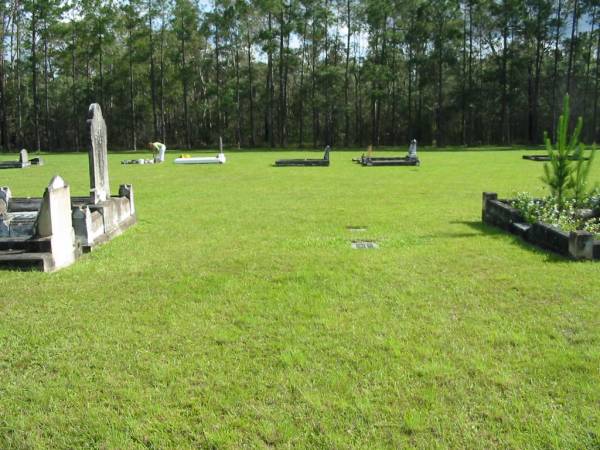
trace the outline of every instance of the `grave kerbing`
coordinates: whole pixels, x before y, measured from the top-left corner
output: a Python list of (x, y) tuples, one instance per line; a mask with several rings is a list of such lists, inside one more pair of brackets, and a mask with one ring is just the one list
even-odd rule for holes
[[(89, 152), (90, 196), (80, 197), (70, 197), (69, 185), (59, 176), (53, 177), (46, 189), (42, 198), (15, 198), (8, 187), (0, 188), (0, 266), (36, 269), (46, 271), (53, 271), (67, 266), (74, 262), (83, 251), (88, 251), (120, 234), (129, 227), (136, 223), (133, 186), (126, 184), (120, 185), (119, 194), (115, 196), (110, 196), (107, 153), (106, 127), (99, 104), (91, 104), (87, 120), (90, 141)], [(20, 154), (20, 160), (28, 159), (25, 151)]]

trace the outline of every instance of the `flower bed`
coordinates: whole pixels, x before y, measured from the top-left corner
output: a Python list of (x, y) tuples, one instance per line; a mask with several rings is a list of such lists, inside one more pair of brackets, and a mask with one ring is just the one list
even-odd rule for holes
[[(598, 210), (591, 209), (577, 210), (567, 207), (560, 211), (548, 200), (533, 199), (521, 194), (515, 199), (499, 199), (496, 193), (483, 192), (482, 219), (484, 223), (498, 227), (521, 237), (527, 241), (543, 248), (548, 249), (567, 257), (575, 259), (600, 259), (600, 240), (596, 239), (599, 229), (600, 215)], [(587, 229), (576, 229), (582, 226)]]

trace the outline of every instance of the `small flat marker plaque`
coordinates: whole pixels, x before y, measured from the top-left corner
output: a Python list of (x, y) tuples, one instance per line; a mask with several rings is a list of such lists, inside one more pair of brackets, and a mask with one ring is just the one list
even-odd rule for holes
[(354, 249), (375, 249), (379, 248), (379, 247), (377, 243), (372, 241), (354, 241), (352, 242), (351, 243), (351, 247)]
[(346, 226), (347, 230), (351, 232), (363, 232), (367, 231), (367, 227), (365, 226)]

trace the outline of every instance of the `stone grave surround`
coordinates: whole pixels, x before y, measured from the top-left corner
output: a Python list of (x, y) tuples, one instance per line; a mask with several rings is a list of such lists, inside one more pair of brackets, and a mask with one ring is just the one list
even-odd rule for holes
[(329, 155), (331, 150), (331, 148), (328, 144), (325, 148), (323, 158), (321, 159), (283, 159), (275, 161), (274, 166), (282, 167), (289, 166), (300, 166), (304, 167), (321, 166), (330, 166), (330, 159)]
[(19, 168), (25, 168), (31, 166), (31, 162), (29, 161), (28, 154), (27, 150), (23, 149), (19, 152), (19, 161), (6, 161), (0, 162), (0, 169)]
[(29, 159), (28, 153), (26, 149), (22, 149), (19, 153), (19, 161), (4, 161), (0, 162), (0, 169), (23, 168), (29, 167), (32, 165), (43, 165), (43, 159), (38, 157)]
[(507, 199), (499, 199), (497, 193), (491, 192), (484, 192), (482, 196), (482, 222), (502, 229), (540, 247), (550, 250), (572, 259), (600, 260), (600, 241), (595, 239), (594, 234), (584, 231), (576, 231), (566, 232), (544, 223), (538, 222), (532, 224), (527, 223), (521, 212), (512, 206), (511, 201)]
[(120, 234), (136, 222), (133, 187), (125, 183), (120, 186), (118, 195), (111, 197), (109, 184), (106, 125), (99, 104), (92, 104), (89, 109), (87, 123), (90, 138), (89, 155), (90, 195), (85, 197), (71, 197), (69, 187), (60, 176), (53, 177), (46, 189), (42, 198), (14, 198), (8, 186), (0, 188), (0, 265), (34, 268), (46, 271), (53, 271), (69, 265), (83, 252), (90, 251), (96, 246), (105, 242)]
[(166, 145), (161, 143), (157, 153), (152, 159), (144, 159), (144, 158), (125, 160), (121, 160), (121, 164), (127, 165), (131, 165), (131, 164), (135, 165), (137, 164), (141, 165), (146, 164), (159, 164), (165, 162)]
[(417, 155), (417, 143), (416, 139), (413, 139), (410, 144), (407, 156), (397, 156), (393, 157), (387, 156), (382, 156), (376, 157), (372, 156), (372, 148), (370, 145), (367, 155), (363, 155), (359, 158), (354, 158), (352, 161), (362, 165), (363, 166), (420, 166), (420, 161)]

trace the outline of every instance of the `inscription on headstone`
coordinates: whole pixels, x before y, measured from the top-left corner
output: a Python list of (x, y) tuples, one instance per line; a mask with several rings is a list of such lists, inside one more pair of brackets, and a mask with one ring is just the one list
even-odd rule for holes
[(107, 135), (106, 124), (99, 104), (95, 103), (91, 104), (88, 112), (87, 125), (90, 137), (89, 152), (90, 187), (91, 201), (94, 203), (105, 201), (110, 197), (110, 191), (108, 173), (107, 142)]

